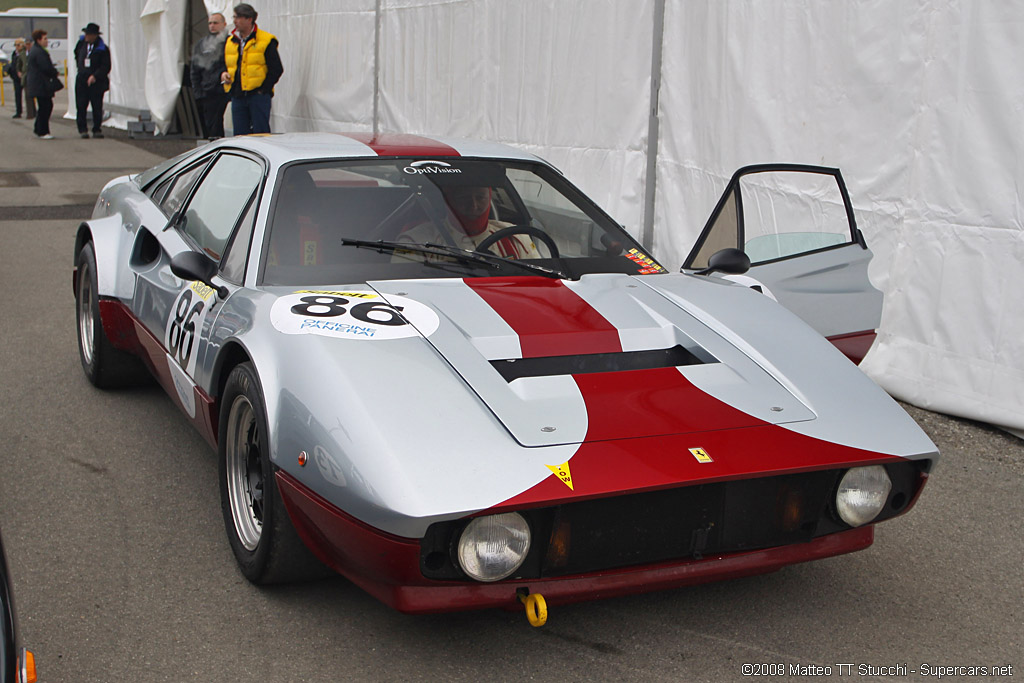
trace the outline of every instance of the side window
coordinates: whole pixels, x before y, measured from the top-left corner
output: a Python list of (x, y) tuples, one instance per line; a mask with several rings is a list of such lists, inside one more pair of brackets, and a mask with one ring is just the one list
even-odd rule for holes
[(773, 167), (747, 167), (736, 172), (704, 228), (700, 237), (684, 264), (685, 268), (706, 268), (711, 255), (725, 247), (741, 248), (755, 264), (791, 257), (818, 250), (850, 243), (856, 238), (848, 199), (839, 170), (821, 167), (780, 165)]
[(184, 214), (181, 230), (191, 238), (193, 242), (214, 259), (219, 261), (229, 237), (263, 176), (262, 165), (248, 158), (225, 153), (218, 158), (195, 192)]
[(835, 178), (830, 175), (793, 172), (769, 172), (744, 176), (740, 182), (743, 204), (743, 249), (754, 263), (774, 260), (851, 242), (853, 238), (842, 194)]
[(171, 184), (174, 179), (173, 177), (166, 179), (161, 182), (150, 187), (146, 192), (156, 204), (161, 204), (162, 200)]
[(228, 247), (222, 264), (221, 273), (223, 278), (240, 285), (244, 280), (245, 268), (255, 221), (256, 209), (258, 202), (258, 193), (254, 192), (243, 217)]
[(739, 213), (738, 182), (732, 182), (728, 187), (702, 233), (693, 251), (684, 264), (688, 268), (707, 268), (709, 258), (718, 251), (725, 248), (738, 248), (739, 225), (738, 218)]
[(207, 164), (201, 163), (183, 172), (172, 179), (169, 189), (159, 204), (167, 216), (171, 216), (175, 212), (183, 205), (194, 182), (201, 174)]

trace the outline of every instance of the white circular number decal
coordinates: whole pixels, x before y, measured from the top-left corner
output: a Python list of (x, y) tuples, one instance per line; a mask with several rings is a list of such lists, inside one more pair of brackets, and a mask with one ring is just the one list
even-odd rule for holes
[(274, 304), (271, 311), (271, 322), (276, 329), (287, 334), (314, 334), (349, 339), (372, 340), (405, 338), (421, 334), (428, 336), (436, 331), (440, 320), (434, 311), (422, 303), (399, 296), (389, 296), (387, 301), (375, 293), (313, 290), (303, 290), (281, 297)]
[(215, 294), (213, 288), (198, 282), (191, 282), (181, 290), (172, 306), (165, 332), (164, 344), (170, 357), (190, 376), (194, 376), (197, 355), (198, 338)]

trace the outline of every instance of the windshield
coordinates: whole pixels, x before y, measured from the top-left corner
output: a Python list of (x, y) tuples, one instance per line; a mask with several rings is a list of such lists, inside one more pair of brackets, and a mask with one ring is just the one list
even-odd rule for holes
[[(434, 277), (481, 277), (531, 274), (526, 264), (539, 265), (574, 279), (585, 273), (606, 272), (641, 274), (664, 272), (627, 233), (563, 178), (543, 164), (461, 158), (438, 160), (403, 158), (292, 164), (281, 171), (263, 250), (261, 284), (310, 286), (371, 280)], [(483, 252), (499, 258), (463, 258), (464, 253)], [(379, 249), (365, 243), (390, 242)]]

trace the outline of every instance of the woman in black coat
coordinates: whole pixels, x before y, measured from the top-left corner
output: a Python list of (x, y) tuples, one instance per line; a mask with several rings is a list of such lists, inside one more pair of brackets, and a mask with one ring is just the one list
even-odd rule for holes
[(37, 109), (34, 128), (34, 132), (37, 137), (43, 139), (54, 139), (50, 132), (49, 121), (53, 108), (53, 92), (50, 84), (52, 79), (58, 78), (58, 73), (52, 62), (49, 54), (46, 49), (48, 43), (47, 32), (41, 29), (36, 29), (32, 34), (34, 42), (28, 56), (28, 83), (25, 95), (36, 99)]

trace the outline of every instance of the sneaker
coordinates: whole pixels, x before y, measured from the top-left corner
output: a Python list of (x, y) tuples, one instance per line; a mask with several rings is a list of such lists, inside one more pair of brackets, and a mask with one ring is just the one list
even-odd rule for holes
[(89, 132), (81, 132), (80, 135), (80, 137), (84, 139), (88, 139), (90, 137), (88, 133)]
[(92, 134), (94, 138), (104, 138), (104, 134), (100, 131), (96, 131)]
[(48, 140), (55, 139), (53, 135), (51, 134), (45, 134), (47, 135), (37, 136), (39, 139)]

